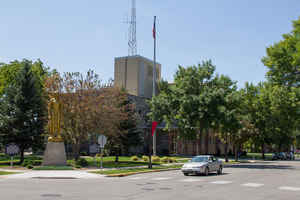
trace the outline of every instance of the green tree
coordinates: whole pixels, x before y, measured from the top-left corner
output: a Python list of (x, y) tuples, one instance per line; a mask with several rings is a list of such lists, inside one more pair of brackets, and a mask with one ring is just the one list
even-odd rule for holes
[(55, 69), (51, 72), (50, 72), (48, 67), (45, 66), (41, 60), (37, 60), (36, 62), (25, 60), (20, 61), (16, 60), (7, 64), (4, 63), (0, 64), (0, 96), (4, 93), (4, 88), (8, 85), (13, 84), (17, 81), (16, 80), (17, 75), (22, 68), (25, 63), (27, 63), (32, 67), (30, 67), (36, 78), (40, 83), (42, 85), (43, 85), (46, 78), (49, 74), (55, 72)]
[(223, 93), (220, 98), (222, 99), (221, 103), (219, 106), (219, 112), (220, 117), (218, 121), (219, 133), (219, 137), (224, 141), (225, 145), (225, 161), (228, 162), (228, 149), (229, 143), (233, 144), (235, 148), (235, 155), (236, 161), (238, 158), (237, 154), (238, 150), (245, 139), (245, 132), (241, 131), (242, 127), (242, 119), (243, 117), (241, 107), (242, 98), (241, 94), (237, 89), (236, 83), (232, 81), (229, 77), (225, 76), (220, 76), (222, 77), (217, 77), (217, 81), (220, 89), (222, 88)]
[(300, 18), (293, 22), (293, 28), (292, 32), (283, 35), (283, 40), (282, 40), (266, 49), (267, 55), (261, 60), (264, 64), (269, 70), (266, 75), (271, 81), (277, 84), (289, 86), (293, 86), (300, 87)]
[(296, 88), (288, 88), (285, 86), (274, 85), (269, 87), (270, 111), (272, 117), (269, 121), (269, 128), (272, 133), (273, 143), (277, 145), (279, 151), (283, 149), (288, 150), (290, 146), (296, 138), (296, 132), (300, 116), (298, 112), (300, 105), (300, 100), (298, 94), (297, 96)]
[(110, 153), (116, 156), (115, 158), (115, 162), (119, 162), (119, 156), (123, 154), (124, 155), (128, 155), (130, 147), (135, 147), (140, 145), (142, 141), (140, 128), (139, 130), (137, 126), (138, 121), (137, 114), (135, 108), (135, 107), (130, 101), (128, 97), (126, 99), (126, 96), (120, 106), (124, 108), (123, 112), (124, 112), (125, 117), (126, 115), (128, 117), (124, 120), (120, 121), (119, 130), (120, 134), (110, 134), (108, 138), (108, 143), (106, 146), (106, 150), (107, 148), (110, 152)]
[(254, 135), (252, 135), (252, 140), (256, 146), (260, 146), (262, 154), (263, 160), (265, 157), (265, 148), (266, 144), (271, 144), (271, 133), (269, 129), (268, 131), (270, 121), (272, 117), (270, 110), (270, 104), (268, 92), (269, 91), (266, 83), (261, 83), (257, 86), (250, 84), (246, 83), (246, 85), (243, 91), (244, 99), (244, 103), (243, 103), (245, 111), (248, 115), (249, 123), (253, 125), (249, 127), (255, 127), (256, 131)]
[[(161, 121), (165, 121), (167, 124), (166, 128), (170, 127), (175, 123), (179, 127), (180, 137), (190, 139), (199, 139), (201, 134), (205, 134), (206, 149), (205, 150), (208, 154), (208, 133), (209, 129), (217, 127), (217, 121), (219, 118), (219, 109), (218, 105), (220, 105), (224, 91), (220, 86), (221, 82), (215, 75), (215, 67), (211, 61), (206, 61), (201, 64), (185, 68), (180, 66), (174, 77), (174, 84), (168, 87), (165, 82), (160, 85), (160, 94), (152, 99), (150, 103), (151, 111), (150, 116), (156, 120)], [(197, 143), (197, 153), (199, 153), (199, 143)]]
[(32, 63), (28, 61), (24, 61), (18, 64), (20, 71), (16, 75), (15, 80), (10, 83), (4, 90), (0, 105), (0, 126), (1, 142), (4, 144), (14, 143), (19, 146), (21, 155), (20, 164), (24, 161), (24, 150), (31, 147), (34, 148), (43, 146), (44, 136), (44, 128), (47, 121), (47, 113), (41, 85), (39, 78), (32, 70)]

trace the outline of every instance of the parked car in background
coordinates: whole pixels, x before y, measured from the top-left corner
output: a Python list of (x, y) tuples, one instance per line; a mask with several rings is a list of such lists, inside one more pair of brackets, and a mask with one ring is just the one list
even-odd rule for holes
[(288, 158), (287, 154), (285, 152), (282, 152), (278, 153), (273, 153), (272, 156), (272, 160), (287, 160)]
[(202, 155), (200, 156), (196, 156), (192, 158), (190, 162), (184, 164), (182, 168), (181, 169), (182, 173), (186, 176), (190, 174), (202, 174), (207, 175), (211, 172), (217, 172), (217, 174), (222, 174), (223, 166), (223, 165), (222, 161), (219, 160), (213, 156), (209, 155)]
[(295, 157), (293, 152), (291, 151), (288, 153), (286, 153), (287, 159), (290, 160), (295, 160)]
[(272, 153), (272, 160), (278, 160), (279, 158), (279, 153)]

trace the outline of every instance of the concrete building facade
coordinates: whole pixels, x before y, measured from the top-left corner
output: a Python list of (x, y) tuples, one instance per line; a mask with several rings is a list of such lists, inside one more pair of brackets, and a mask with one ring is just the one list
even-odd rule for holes
[[(151, 98), (153, 89), (153, 61), (144, 57), (136, 55), (138, 56), (131, 56), (121, 57), (115, 58), (114, 75), (114, 85), (120, 88), (125, 88), (129, 94), (147, 98)], [(161, 64), (157, 63), (156, 66), (156, 81), (158, 82), (161, 78)]]

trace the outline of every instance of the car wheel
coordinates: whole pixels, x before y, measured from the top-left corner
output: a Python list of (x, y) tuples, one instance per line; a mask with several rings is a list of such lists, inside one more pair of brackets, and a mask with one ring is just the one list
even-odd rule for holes
[(205, 169), (204, 175), (207, 176), (209, 175), (209, 168), (207, 166)]
[(222, 173), (222, 166), (220, 166), (217, 172), (218, 175), (221, 175)]
[(182, 173), (185, 175), (183, 176), (188, 176), (190, 174), (186, 173)]

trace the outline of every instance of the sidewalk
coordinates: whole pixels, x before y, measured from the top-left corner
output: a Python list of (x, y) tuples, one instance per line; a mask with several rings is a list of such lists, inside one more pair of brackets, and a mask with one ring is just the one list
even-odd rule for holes
[[(0, 180), (4, 178), (5, 179), (28, 179), (32, 178), (41, 179), (87, 179), (98, 178), (105, 177), (102, 175), (89, 173), (88, 171), (70, 170), (63, 170), (57, 171), (53, 170), (43, 171), (38, 171), (30, 170), (32, 171), (27, 170), (22, 171), (18, 171), (24, 173), (9, 175), (2, 176), (1, 175)], [(12, 171), (15, 172), (17, 171)]]

